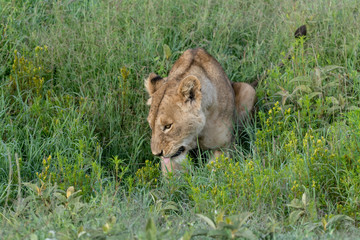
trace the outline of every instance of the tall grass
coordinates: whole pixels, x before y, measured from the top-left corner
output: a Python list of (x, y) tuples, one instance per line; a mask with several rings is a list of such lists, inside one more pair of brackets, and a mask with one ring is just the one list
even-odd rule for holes
[[(186, 235), (210, 236), (230, 232), (221, 222), (227, 222), (243, 236), (251, 238), (250, 231), (258, 237), (265, 237), (276, 233), (279, 238), (302, 237), (303, 231), (310, 236), (331, 236), (333, 229), (351, 229), (350, 234), (356, 234), (360, 214), (358, 194), (360, 189), (359, 172), (359, 105), (360, 83), (359, 0), (339, 1), (236, 1), (188, 1), (128, 1), (34, 1), (0, 1), (0, 206), (8, 206), (0, 216), (0, 235), (22, 238), (34, 232), (38, 238), (52, 237), (49, 231), (54, 230), (65, 238), (74, 239), (84, 230), (87, 234), (82, 237), (110, 236), (135, 237), (146, 239), (154, 234), (160, 238), (179, 238)], [(189, 171), (179, 176), (161, 178), (149, 145), (150, 131), (146, 121), (147, 110), (143, 79), (152, 71), (165, 77), (174, 62), (185, 49), (202, 46), (219, 61), (232, 81), (249, 82), (266, 72), (268, 77), (260, 82), (257, 91), (259, 112), (252, 123), (246, 126), (245, 135), (233, 149), (232, 159), (222, 157), (213, 165), (193, 164), (200, 161), (196, 159), (184, 167)], [(254, 214), (244, 225), (226, 218), (230, 215), (250, 211)], [(306, 39), (294, 40), (295, 28), (307, 24), (308, 32)], [(216, 232), (197, 230), (210, 228), (194, 214), (199, 213), (212, 219)], [(66, 191), (71, 185), (81, 192), (83, 198), (71, 200)], [(17, 197), (17, 187), (20, 182), (30, 182), (34, 185), (22, 188), (24, 195), (23, 201)], [(292, 58), (280, 69), (277, 64), (292, 47)], [(34, 223), (17, 232), (23, 221)], [(18, 168), (15, 160), (16, 153), (20, 160)], [(12, 164), (12, 175), (10, 176), (9, 156)], [(61, 206), (55, 212), (50, 206)], [(171, 53), (163, 53), (168, 46)], [(148, 218), (156, 220), (154, 225)]]

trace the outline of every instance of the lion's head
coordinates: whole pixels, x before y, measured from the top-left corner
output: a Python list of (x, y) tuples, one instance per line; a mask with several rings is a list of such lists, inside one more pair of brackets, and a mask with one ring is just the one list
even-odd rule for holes
[(162, 157), (162, 170), (165, 172), (174, 169), (179, 169), (179, 163), (185, 158), (188, 151), (196, 147), (197, 143), (197, 137), (204, 127), (206, 119), (201, 108), (202, 93), (201, 92), (201, 84), (198, 78), (192, 75), (179, 79), (162, 78), (152, 72), (145, 81), (145, 86), (150, 97), (147, 103), (150, 107), (149, 114), (147, 119), (152, 131), (151, 144), (151, 148), (153, 155)]

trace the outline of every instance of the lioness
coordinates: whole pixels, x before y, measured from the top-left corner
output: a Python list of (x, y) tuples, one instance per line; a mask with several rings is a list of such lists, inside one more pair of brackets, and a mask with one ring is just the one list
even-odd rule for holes
[(147, 120), (152, 130), (151, 147), (153, 155), (161, 157), (161, 167), (164, 174), (170, 171), (181, 168), (180, 164), (185, 158), (188, 151), (198, 146), (202, 149), (211, 149), (216, 157), (220, 154), (220, 149), (228, 147), (232, 141), (233, 135), (233, 125), (234, 121), (241, 122), (253, 110), (256, 99), (255, 90), (252, 86), (246, 83), (236, 83), (230, 81), (219, 63), (202, 48), (186, 50), (175, 63), (167, 77), (163, 78), (153, 73), (145, 80), (145, 87), (150, 96), (147, 104), (151, 106)]

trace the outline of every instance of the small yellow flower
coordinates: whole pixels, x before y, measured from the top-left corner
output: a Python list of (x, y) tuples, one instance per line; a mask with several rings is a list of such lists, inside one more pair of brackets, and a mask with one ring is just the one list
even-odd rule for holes
[(74, 187), (72, 186), (71, 186), (67, 189), (66, 193), (66, 197), (69, 198), (75, 191)]
[(120, 69), (121, 73), (121, 74), (124, 80), (126, 80), (130, 73), (126, 68), (127, 67), (123, 67)]

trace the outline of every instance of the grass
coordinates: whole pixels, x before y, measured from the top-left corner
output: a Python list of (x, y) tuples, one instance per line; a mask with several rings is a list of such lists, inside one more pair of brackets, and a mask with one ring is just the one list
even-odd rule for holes
[[(231, 238), (296, 239), (350, 239), (359, 238), (360, 204), (360, 152), (358, 144), (360, 137), (360, 76), (359, 5), (357, 0), (340, 1), (319, 1), (162, 1), (8, 1), (0, 0), (0, 238), (5, 239), (105, 239), (191, 239)], [(187, 173), (161, 178), (157, 159), (152, 156), (150, 149), (150, 130), (146, 122), (147, 108), (143, 80), (152, 71), (165, 77), (174, 62), (185, 49), (202, 46), (219, 61), (232, 81), (250, 82), (264, 72), (268, 75), (257, 87), (258, 112), (232, 149), (232, 158), (221, 157), (211, 165), (203, 164), (200, 156), (185, 163)], [(308, 34), (306, 39), (294, 40), (295, 28), (307, 24)], [(291, 47), (293, 51), (291, 60), (285, 60), (283, 69), (276, 65)]]

